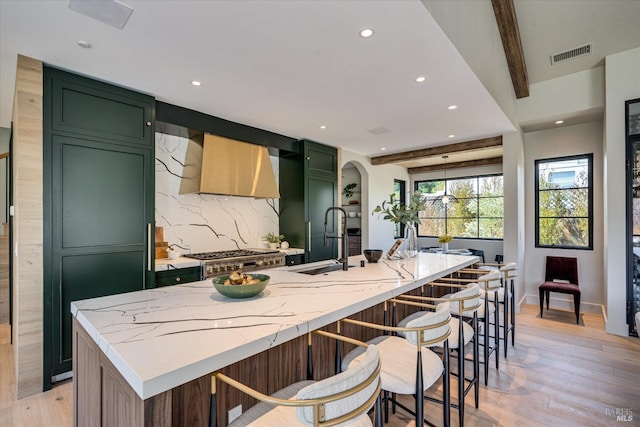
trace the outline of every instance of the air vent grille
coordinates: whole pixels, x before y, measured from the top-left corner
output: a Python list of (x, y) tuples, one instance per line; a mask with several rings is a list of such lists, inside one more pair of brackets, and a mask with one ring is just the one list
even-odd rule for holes
[(566, 51), (551, 55), (551, 65), (578, 57), (587, 55), (591, 54), (592, 50), (592, 43), (590, 43), (585, 45), (574, 48)]
[(381, 126), (367, 131), (375, 135), (385, 134), (391, 132), (391, 130), (385, 127)]

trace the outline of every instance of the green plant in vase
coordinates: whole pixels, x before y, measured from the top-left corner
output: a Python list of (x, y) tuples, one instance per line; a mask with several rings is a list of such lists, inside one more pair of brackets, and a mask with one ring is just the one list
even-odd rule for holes
[(277, 248), (280, 243), (284, 240), (285, 236), (283, 235), (277, 235), (271, 232), (267, 233), (264, 237), (263, 235), (263, 240), (269, 243), (269, 246), (273, 249)]
[(416, 225), (421, 224), (420, 212), (426, 210), (426, 199), (418, 190), (410, 196), (408, 203), (402, 203), (396, 199), (394, 194), (391, 195), (389, 201), (384, 201), (373, 210), (372, 215), (375, 214), (383, 215), (383, 219), (388, 220), (394, 223), (405, 225), (405, 240), (404, 251), (408, 257), (415, 257), (418, 251)]

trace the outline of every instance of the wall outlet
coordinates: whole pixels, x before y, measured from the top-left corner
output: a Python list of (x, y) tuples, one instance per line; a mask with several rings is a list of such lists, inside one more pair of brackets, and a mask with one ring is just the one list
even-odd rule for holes
[(242, 406), (241, 404), (233, 408), (228, 411), (228, 423), (231, 423), (242, 414)]

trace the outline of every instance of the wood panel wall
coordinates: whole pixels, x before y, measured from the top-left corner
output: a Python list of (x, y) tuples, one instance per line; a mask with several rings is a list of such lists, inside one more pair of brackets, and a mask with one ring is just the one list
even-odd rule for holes
[(13, 195), (14, 209), (13, 236), (18, 252), (12, 251), (13, 263), (13, 334), (17, 397), (21, 398), (41, 392), (43, 384), (42, 372), (43, 362), (43, 188), (43, 71), (42, 61), (18, 55), (13, 112)]

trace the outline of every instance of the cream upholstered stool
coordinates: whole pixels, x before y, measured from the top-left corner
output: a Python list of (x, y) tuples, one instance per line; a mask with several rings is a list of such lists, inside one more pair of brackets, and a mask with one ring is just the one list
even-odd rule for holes
[[(481, 306), (480, 297), (480, 290), (477, 284), (466, 285), (456, 285), (460, 290), (450, 295), (446, 300), (442, 298), (407, 295), (402, 295), (398, 298), (416, 301), (428, 301), (432, 303), (442, 303), (449, 304), (452, 316), (450, 321), (451, 333), (448, 339), (449, 349), (458, 353), (458, 367), (457, 371), (458, 383), (458, 399), (457, 404), (452, 402), (450, 406), (459, 410), (459, 425), (464, 426), (464, 402), (466, 396), (473, 387), (474, 391), (474, 399), (475, 407), (479, 408), (479, 352), (477, 334), (477, 310)], [(465, 348), (473, 339), (472, 361), (473, 365), (473, 376), (468, 378), (465, 373)], [(406, 317), (398, 323), (398, 327), (403, 327), (422, 314), (422, 312), (416, 312)], [(471, 320), (471, 324), (467, 323), (459, 313), (466, 313), (466, 317)], [(424, 399), (444, 403), (426, 395)], [(426, 286), (439, 286), (436, 281)], [(442, 343), (437, 343), (432, 347), (442, 347)], [(445, 284), (446, 287), (451, 287), (451, 284)]]
[[(383, 335), (369, 340), (368, 344), (374, 344), (379, 350), (382, 363), (381, 374), (381, 387), (384, 393), (385, 421), (388, 421), (388, 407), (389, 401), (415, 416), (417, 427), (425, 422), (434, 425), (424, 419), (424, 391), (430, 389), (441, 377), (443, 381), (443, 394), (446, 402), (443, 406), (443, 424), (448, 427), (450, 417), (449, 400), (449, 387), (448, 338), (450, 334), (450, 318), (449, 305), (436, 306), (421, 304), (436, 311), (423, 311), (423, 315), (414, 319), (402, 328), (350, 319), (344, 319), (340, 322), (352, 324), (390, 333), (404, 332), (405, 337), (394, 335)], [(343, 368), (350, 368), (364, 357), (363, 349), (357, 348), (347, 354), (343, 361)], [(415, 411), (397, 402), (395, 398), (395, 394), (413, 395), (415, 399)], [(442, 358), (426, 347), (442, 343), (444, 347)], [(390, 300), (400, 304), (406, 304), (402, 301)]]
[(500, 267), (500, 271), (503, 276), (503, 295), (502, 302), (504, 310), (503, 319), (503, 329), (504, 351), (505, 358), (507, 357), (508, 339), (509, 332), (511, 335), (511, 345), (515, 347), (515, 329), (516, 325), (515, 316), (515, 279), (518, 275), (518, 267), (516, 263), (510, 262)]
[[(502, 274), (501, 284), (501, 288), (497, 290), (497, 301), (502, 307), (502, 320), (498, 314), (498, 319), (501, 320), (500, 327), (502, 331), (500, 338), (503, 342), (503, 348), (505, 359), (508, 354), (508, 337), (511, 333), (511, 345), (515, 346), (515, 279), (518, 275), (518, 268), (516, 263), (511, 262), (506, 264), (490, 263), (482, 263), (476, 264), (476, 268), (467, 268), (460, 271), (483, 275), (490, 271), (498, 271)], [(495, 301), (493, 291), (489, 291), (489, 300)]]
[(359, 364), (354, 364), (345, 371), (320, 381), (302, 381), (291, 385), (269, 396), (261, 393), (221, 373), (212, 373), (212, 396), (210, 420), (210, 426), (216, 426), (215, 401), (215, 380), (222, 381), (261, 402), (249, 409), (228, 425), (232, 427), (245, 426), (265, 427), (270, 426), (339, 426), (369, 427), (373, 425), (367, 413), (376, 402), (376, 427), (381, 426), (380, 405), (380, 373), (381, 365), (380, 354), (375, 345), (371, 345), (349, 338), (323, 331), (315, 331), (314, 333), (358, 345), (362, 349), (363, 355)]
[(640, 312), (637, 312), (635, 315), (636, 331), (639, 337), (640, 337)]
[[(499, 324), (498, 313), (496, 308), (498, 295), (497, 291), (501, 288), (501, 276), (498, 271), (494, 271), (487, 273), (485, 270), (481, 276), (473, 279), (468, 279), (459, 277), (438, 279), (438, 282), (450, 284), (468, 284), (477, 283), (481, 290), (481, 297), (483, 301), (477, 311), (477, 316), (478, 320), (483, 326), (482, 334), (479, 334), (483, 339), (480, 345), (483, 346), (483, 359), (479, 362), (484, 364), (484, 384), (488, 384), (489, 359), (491, 354), (495, 353), (495, 366), (497, 371), (499, 368), (499, 339), (495, 337), (499, 337)], [(494, 343), (492, 347), (491, 343), (491, 335), (489, 331), (491, 323), (490, 318), (493, 315), (494, 334)], [(462, 317), (470, 317), (469, 313), (461, 312)], [(464, 274), (466, 270), (463, 269), (456, 273)], [(452, 294), (443, 296), (444, 299), (450, 298)], [(493, 295), (493, 302), (490, 301), (489, 295)]]

